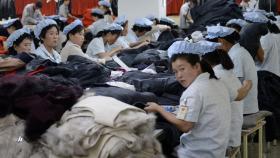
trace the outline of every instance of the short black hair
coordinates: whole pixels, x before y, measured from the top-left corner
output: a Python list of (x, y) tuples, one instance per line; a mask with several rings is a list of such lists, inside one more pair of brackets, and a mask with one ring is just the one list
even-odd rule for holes
[(39, 0), (35, 3), (36, 8), (40, 8), (41, 10), (42, 6), (42, 2)]
[(94, 37), (102, 37), (102, 36), (107, 34), (110, 33), (114, 35), (120, 36), (120, 35), (122, 31), (123, 30), (104, 30), (106, 31), (102, 31), (98, 32), (96, 36)]
[(13, 24), (8, 27), (8, 28), (13, 27), (15, 27), (16, 30), (21, 29), (23, 26), (21, 22), (19, 21), (21, 20), (16, 20)]
[(85, 28), (81, 25), (79, 25), (77, 26), (70, 31), (68, 32), (67, 36), (67, 40), (71, 39), (70, 38), (69, 36), (70, 34), (74, 35), (74, 34), (82, 32), (84, 29)]
[[(31, 34), (25, 33), (24, 34), (20, 36), (17, 40), (13, 42), (13, 45), (19, 46), (21, 42), (25, 39), (28, 39), (33, 40), (33, 38)], [(18, 53), (14, 48), (14, 46), (13, 46), (9, 48), (8, 47), (9, 55), (16, 55)], [(26, 53), (28, 53), (27, 51)]]
[(224, 69), (229, 70), (233, 69), (234, 67), (234, 65), (232, 61), (227, 52), (226, 52), (222, 50), (215, 50), (215, 51), (208, 53), (202, 56), (202, 58), (212, 66), (218, 65), (220, 64), (222, 65)]
[(172, 55), (171, 60), (170, 58), (171, 63), (175, 62), (178, 59), (182, 59), (186, 61), (191, 65), (193, 66), (198, 63), (200, 64), (202, 72), (208, 72), (210, 75), (210, 79), (218, 79), (215, 75), (214, 71), (209, 63), (202, 59), (203, 60), (200, 60), (200, 56), (196, 54), (186, 53), (178, 53), (180, 54), (176, 54)]
[(147, 31), (147, 32), (152, 30), (152, 27), (151, 26), (145, 27), (144, 27), (133, 25), (132, 31), (133, 29), (134, 32), (139, 31), (137, 32), (142, 32)]
[(104, 15), (102, 15), (95, 13), (91, 13), (91, 16), (98, 17), (96, 18), (103, 19), (104, 17)]

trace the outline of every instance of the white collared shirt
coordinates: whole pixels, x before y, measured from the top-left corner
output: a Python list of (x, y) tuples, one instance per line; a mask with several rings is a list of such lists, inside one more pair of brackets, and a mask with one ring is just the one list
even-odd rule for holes
[(234, 64), (234, 68), (233, 71), (236, 77), (241, 78), (245, 80), (251, 80), (252, 82), (252, 87), (248, 94), (245, 98), (244, 101), (244, 105), (243, 114), (248, 114), (255, 113), (259, 111), (258, 105), (258, 101), (257, 97), (258, 93), (258, 80), (256, 67), (254, 61), (252, 57), (247, 50), (238, 43), (237, 43), (230, 49), (228, 53), (230, 57)]
[(61, 57), (59, 53), (53, 49), (52, 48), (52, 53), (49, 53), (43, 44), (41, 44), (33, 53), (37, 55), (38, 56), (39, 56), (44, 59), (48, 59), (53, 62), (56, 63), (60, 63), (61, 61)]
[(233, 147), (237, 147), (241, 145), (241, 133), (243, 121), (243, 101), (234, 101), (236, 98), (238, 94), (238, 89), (242, 86), (240, 81), (239, 80), (234, 74), (232, 70), (227, 70), (223, 68), (221, 64), (217, 65), (213, 68), (216, 76), (224, 83), (228, 90), (230, 95), (231, 101), (231, 124), (229, 142), (228, 146)]
[(198, 157), (205, 158), (220, 158), (225, 157), (225, 154), (229, 139), (230, 125), (231, 120), (230, 103), (229, 93), (225, 86), (221, 81), (214, 79), (209, 79), (210, 73), (201, 73), (183, 93), (180, 99), (180, 106), (185, 104), (188, 110), (184, 120), (189, 122), (193, 122), (194, 126), (189, 132), (182, 135), (180, 140), (182, 145), (178, 152), (179, 158), (194, 158)]

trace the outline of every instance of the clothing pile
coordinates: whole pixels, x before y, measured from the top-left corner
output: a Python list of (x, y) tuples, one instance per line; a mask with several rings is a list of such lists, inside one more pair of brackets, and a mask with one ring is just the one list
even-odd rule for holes
[(44, 150), (40, 151), (46, 154), (52, 154), (55, 158), (72, 156), (76, 157), (93, 158), (116, 157), (138, 157), (145, 158), (162, 157), (160, 145), (153, 136), (153, 129), (155, 121), (155, 116), (147, 114), (142, 110), (109, 97), (99, 96), (95, 96), (92, 94), (85, 94), (80, 100), (80, 101), (73, 106), (71, 111), (67, 111), (62, 117), (60, 121), (53, 125), (42, 137), (41, 144), (44, 144)]

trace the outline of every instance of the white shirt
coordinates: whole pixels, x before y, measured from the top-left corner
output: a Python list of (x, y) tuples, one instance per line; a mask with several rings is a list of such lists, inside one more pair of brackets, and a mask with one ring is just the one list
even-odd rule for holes
[(68, 18), (68, 14), (70, 13), (69, 10), (68, 6), (63, 4), (61, 6), (60, 4), (58, 16), (59, 15), (63, 17)]
[(194, 123), (194, 127), (188, 133), (184, 133), (181, 137), (181, 142), (182, 146), (178, 152), (179, 158), (221, 158), (225, 157), (225, 154), (228, 143), (231, 117), (230, 106), (230, 100), (228, 91), (225, 86), (221, 81), (214, 79), (209, 79), (209, 73), (201, 73), (193, 82), (183, 93), (180, 99), (180, 105), (185, 104), (188, 108), (187, 113), (184, 120)]
[(70, 41), (67, 41), (67, 42), (64, 48), (61, 50), (61, 54), (62, 62), (66, 62), (69, 56), (74, 55), (81, 56), (95, 62), (98, 62), (98, 59), (96, 58), (89, 57), (88, 55), (84, 53), (79, 45), (75, 44)]
[(99, 38), (94, 38), (90, 43), (88, 46), (86, 53), (89, 56), (95, 58), (100, 58), (97, 55), (97, 54), (104, 53), (108, 51), (108, 47), (107, 44), (105, 45), (102, 37), (97, 37)]
[(228, 53), (230, 57), (234, 64), (234, 68), (233, 71), (237, 78), (242, 78), (245, 80), (251, 80), (252, 82), (252, 87), (248, 94), (245, 98), (244, 101), (244, 105), (243, 114), (248, 114), (255, 113), (259, 111), (258, 105), (258, 101), (257, 97), (258, 93), (258, 80), (256, 68), (255, 64), (253, 59), (249, 53), (245, 48), (241, 47), (239, 43), (237, 43), (230, 49)]
[(189, 3), (185, 3), (181, 6), (180, 11), (180, 26), (179, 24), (180, 28), (185, 29), (188, 27), (187, 24), (185, 15), (187, 15), (188, 14), (190, 10), (189, 5)]
[(275, 34), (269, 33), (266, 35), (261, 37), (260, 41), (261, 43), (261, 45), (264, 51), (264, 59), (263, 63), (259, 64), (261, 63), (256, 64), (258, 70), (265, 70), (273, 73), (279, 76), (280, 76), (280, 60), (279, 62), (280, 57), (279, 56), (280, 46), (278, 46), (280, 43), (277, 43), (278, 41), (274, 35)]
[(129, 29), (128, 32), (128, 33), (125, 37), (126, 40), (130, 43), (134, 43), (139, 41), (139, 40), (134, 31)]
[(241, 145), (241, 133), (243, 121), (243, 101), (234, 101), (236, 98), (238, 94), (238, 89), (242, 86), (240, 81), (239, 80), (234, 74), (232, 70), (227, 70), (222, 67), (222, 65), (218, 65), (213, 68), (214, 71), (216, 76), (224, 83), (228, 90), (230, 95), (231, 103), (231, 124), (230, 133), (229, 142), (228, 146), (235, 147), (237, 147)]
[(56, 63), (60, 63), (61, 61), (61, 57), (59, 53), (53, 49), (52, 48), (52, 53), (49, 53), (43, 44), (41, 44), (33, 53), (37, 55), (38, 56), (39, 56), (44, 59), (48, 59), (53, 62)]
[(107, 23), (104, 19), (100, 19), (90, 25), (88, 28), (95, 37), (98, 33), (98, 32), (102, 31), (107, 24)]
[(110, 45), (108, 45), (108, 50), (111, 51), (116, 48), (121, 47), (124, 49), (126, 49), (130, 48), (129, 43), (126, 39), (125, 36), (119, 36), (117, 40), (114, 44)]
[(38, 9), (34, 10), (34, 5), (36, 4), (32, 3), (31, 4), (27, 4), (24, 8), (21, 21), (23, 25), (32, 25), (36, 24), (41, 20), (43, 20), (43, 17), (41, 11)]

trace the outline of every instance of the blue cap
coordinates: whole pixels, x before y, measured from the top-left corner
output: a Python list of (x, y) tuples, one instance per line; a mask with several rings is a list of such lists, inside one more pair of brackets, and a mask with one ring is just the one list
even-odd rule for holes
[(83, 26), (83, 23), (78, 19), (75, 20), (75, 21), (68, 25), (63, 29), (63, 33), (67, 36), (68, 33), (72, 30), (78, 26)]
[(59, 15), (52, 15), (50, 16), (45, 16), (46, 20), (47, 19), (59, 20), (65, 22), (67, 21), (67, 18), (64, 17)]
[(217, 38), (220, 37), (224, 37), (229, 35), (233, 33), (235, 30), (232, 28), (221, 26), (217, 25), (219, 26), (209, 26), (205, 27), (207, 28), (207, 34), (206, 38), (211, 39)]
[(259, 12), (245, 12), (243, 15), (245, 20), (255, 23), (267, 23), (269, 20), (263, 13)]
[(146, 18), (142, 18), (140, 19), (136, 19), (134, 24), (135, 26), (144, 27), (149, 27), (153, 25), (153, 22)]
[(239, 27), (243, 27), (248, 24), (247, 23), (245, 20), (241, 19), (233, 19), (229, 20), (226, 24), (227, 26), (231, 24), (235, 24), (241, 26)]
[(104, 6), (110, 8), (111, 7), (111, 3), (105, 0), (101, 0), (103, 1), (99, 1), (98, 4), (100, 6)]
[(187, 53), (192, 54), (203, 55), (214, 51), (219, 47), (222, 45), (219, 43), (206, 41), (204, 40), (202, 41), (201, 41), (194, 43), (189, 42), (185, 41), (177, 41), (175, 42), (169, 47), (168, 52), (168, 56), (170, 59), (173, 55), (177, 54), (181, 54), (184, 53), (189, 54)]
[(48, 26), (51, 25), (57, 25), (57, 24), (54, 20), (50, 19), (46, 19), (41, 21), (35, 26), (34, 30), (34, 34), (37, 39), (40, 39), (40, 35), (42, 30)]
[(156, 17), (152, 14), (148, 15), (144, 18), (146, 18), (152, 21), (156, 19)]
[(13, 18), (15, 19), (10, 19), (3, 22), (2, 25), (4, 28), (7, 28), (14, 24), (18, 19), (19, 21), (19, 18)]
[(123, 27), (118, 24), (114, 23), (110, 24), (108, 24), (104, 27), (103, 31), (122, 31), (123, 29)]
[(15, 31), (8, 37), (7, 42), (7, 47), (10, 48), (11, 48), (16, 40), (20, 37), (25, 34), (30, 34), (31, 36), (31, 32), (29, 28), (21, 28), (23, 29), (19, 29)]
[(167, 17), (164, 17), (160, 18), (160, 21), (168, 23), (172, 25), (176, 24), (174, 23), (176, 22), (172, 19)]
[(104, 15), (104, 11), (98, 8), (93, 8), (91, 11), (92, 14)]
[(114, 21), (114, 23), (121, 25), (125, 24), (128, 20), (126, 17), (127, 16), (121, 15), (123, 16), (118, 16)]

